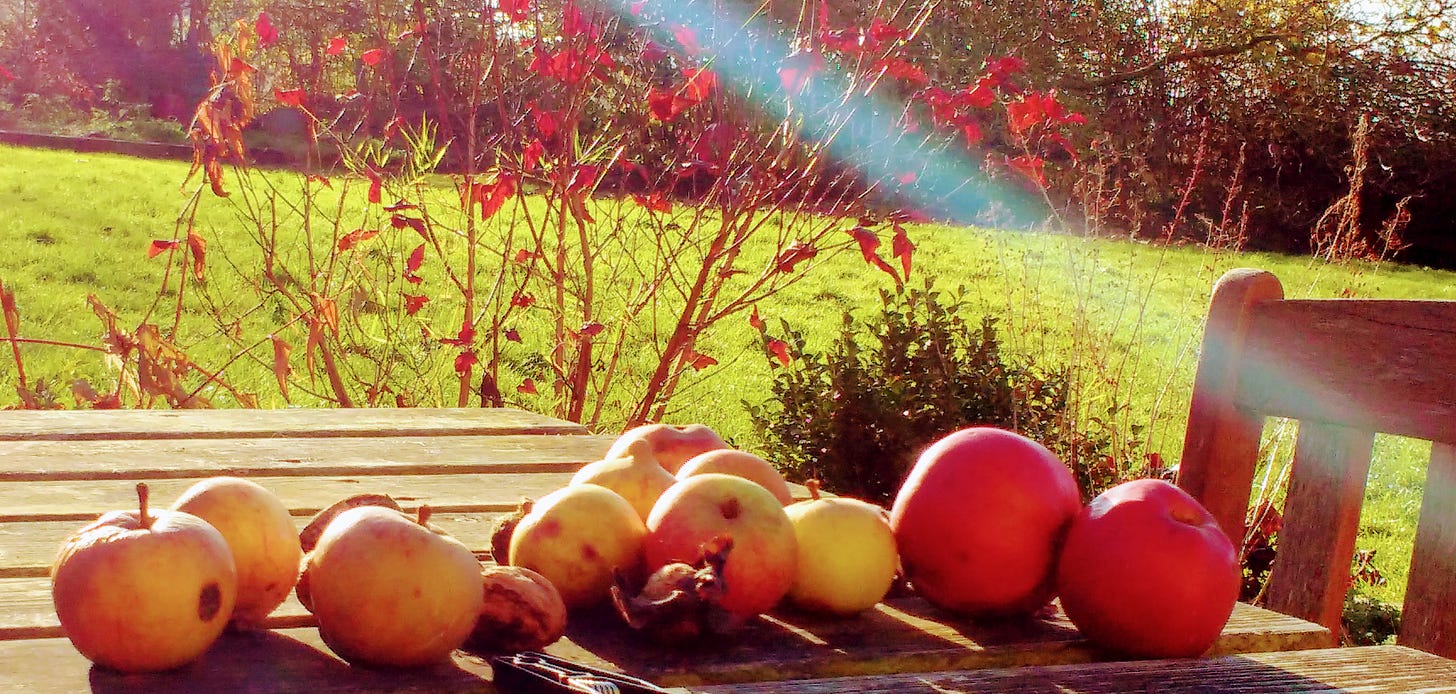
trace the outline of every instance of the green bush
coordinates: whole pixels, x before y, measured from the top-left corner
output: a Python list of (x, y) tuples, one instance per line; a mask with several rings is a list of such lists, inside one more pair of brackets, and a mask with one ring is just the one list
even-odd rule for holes
[(1086, 498), (1122, 478), (1110, 437), (1094, 419), (1078, 426), (1072, 405), (1072, 382), (1067, 369), (1040, 365), (1002, 353), (994, 317), (984, 316), (976, 326), (966, 320), (961, 292), (946, 297), (927, 282), (925, 288), (881, 293), (883, 312), (860, 326), (846, 311), (840, 337), (824, 354), (810, 352), (801, 334), (783, 326), (798, 358), (776, 375), (771, 398), (761, 405), (745, 404), (754, 425), (764, 432), (768, 456), (778, 462), (792, 480), (818, 479), (826, 489), (888, 505), (920, 451), (941, 436), (970, 425), (993, 425), (1015, 430), (1046, 445), (1071, 467)]

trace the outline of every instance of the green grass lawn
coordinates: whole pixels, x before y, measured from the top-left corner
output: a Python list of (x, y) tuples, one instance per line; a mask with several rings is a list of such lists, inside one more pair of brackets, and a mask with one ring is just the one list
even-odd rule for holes
[[(1124, 241), (921, 224), (910, 231), (917, 246), (913, 283), (932, 276), (940, 290), (963, 288), (972, 311), (996, 316), (1007, 348), (1046, 364), (1068, 364), (1085, 383), (1089, 409), (1103, 414), (1116, 429), (1172, 462), (1180, 448), (1202, 320), (1213, 281), (1229, 268), (1252, 266), (1276, 272), (1290, 297), (1328, 297), (1349, 293), (1367, 297), (1456, 299), (1456, 274), (1395, 265), (1323, 264), (1300, 257), (1212, 250), (1192, 245), (1167, 247)], [(133, 325), (145, 318), (170, 326), (177, 299), (162, 288), (164, 262), (145, 257), (151, 239), (171, 238), (188, 196), (181, 187), (187, 164), (113, 156), (0, 147), (0, 209), (5, 212), (0, 279), (17, 296), (23, 337), (96, 345), (101, 326), (85, 301), (91, 293)], [(739, 446), (752, 449), (761, 442), (741, 403), (763, 401), (775, 372), (745, 319), (721, 324), (703, 338), (721, 363), (685, 382), (670, 406), (670, 420), (706, 422)], [(1388, 602), (1400, 600), (1429, 447), (1382, 436), (1370, 481), (1359, 546), (1378, 551), (1377, 564), (1390, 580), (1387, 586), (1362, 590)], [(891, 283), (852, 252), (821, 264), (803, 281), (759, 306), (772, 330), (781, 319), (804, 333), (811, 345), (825, 346), (838, 334), (841, 313), (878, 308), (877, 294)], [(33, 345), (23, 350), (29, 378), (45, 377), (64, 393), (76, 377), (104, 383), (112, 376), (99, 352)], [(205, 317), (184, 312), (180, 317), (188, 347), (201, 362), (229, 359), (229, 349), (213, 347), (217, 331)], [(199, 214), (198, 228), (215, 239), (239, 234), (239, 220), (223, 202), (208, 199)], [(264, 359), (241, 359), (229, 367), (230, 379), (268, 391), (273, 377)], [(15, 367), (7, 352), (0, 371), (0, 405), (14, 405)], [(524, 398), (515, 403), (530, 408), (537, 403)]]

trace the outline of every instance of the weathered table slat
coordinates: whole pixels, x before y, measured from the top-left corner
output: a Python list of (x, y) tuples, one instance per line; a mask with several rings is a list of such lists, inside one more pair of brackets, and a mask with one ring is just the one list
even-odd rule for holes
[[(85, 523), (80, 521), (0, 522), (0, 579), (47, 576), (57, 550), (63, 540)], [(487, 556), (490, 538), (496, 519), (503, 514), (492, 512), (476, 513), (436, 513), (431, 516), (430, 522), (464, 543), (482, 557)], [(295, 521), (301, 530), (310, 518), (306, 516), (296, 516)], [(412, 506), (405, 506), (406, 510), (413, 510)]]
[[(441, 512), (497, 512), (514, 510), (522, 497), (538, 498), (567, 484), (573, 472), (544, 472), (538, 473), (356, 476), (338, 477), (258, 477), (250, 478), (275, 493), (295, 515), (310, 515), (347, 496), (360, 493), (390, 494), (402, 504), (413, 507), (426, 503)], [(90, 481), (72, 480), (64, 481), (0, 482), (0, 522), (39, 520), (65, 520), (90, 521), (106, 510), (134, 508), (136, 504), (135, 484), (121, 480)], [(154, 504), (169, 505), (199, 478), (148, 480)]]
[(496, 436), (514, 434), (586, 434), (588, 429), (579, 424), (515, 409), (356, 408), (352, 409), (301, 408), (268, 410), (245, 409), (213, 410), (7, 411), (0, 419), (0, 440), (102, 440), (192, 438), (233, 438), (458, 435)]
[(835, 678), (692, 688), (699, 694), (839, 694), (846, 691), (891, 694), (933, 693), (1020, 694), (1124, 694), (1130, 692), (1174, 692), (1270, 694), (1324, 691), (1358, 692), (1376, 694), (1409, 694), (1456, 691), (1456, 662), (1397, 645), (1262, 653), (1198, 659), (1103, 663), (889, 675), (848, 679)]
[(0, 481), (151, 479), (221, 475), (248, 476), (310, 476), (568, 471), (603, 457), (615, 437), (586, 435), (510, 435), (490, 436), (424, 436), (295, 438), (36, 441), (0, 441)]

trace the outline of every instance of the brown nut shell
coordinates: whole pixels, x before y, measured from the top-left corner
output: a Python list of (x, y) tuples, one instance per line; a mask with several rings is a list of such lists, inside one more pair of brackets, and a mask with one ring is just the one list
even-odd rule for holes
[(559, 639), (565, 632), (567, 617), (566, 607), (559, 592), (545, 577), (529, 569), (512, 566), (489, 565), (481, 569), (484, 591), (480, 616), (465, 646), (472, 650), (485, 653), (509, 653), (541, 649)]

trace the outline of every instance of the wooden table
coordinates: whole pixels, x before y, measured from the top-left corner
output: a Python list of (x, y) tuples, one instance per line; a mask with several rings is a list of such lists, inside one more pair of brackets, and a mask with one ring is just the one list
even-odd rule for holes
[[(134, 481), (148, 481), (157, 504), (167, 504), (196, 480), (223, 473), (251, 478), (280, 495), (301, 524), (309, 515), (347, 495), (363, 492), (389, 493), (409, 510), (425, 502), (437, 510), (432, 519), (486, 557), (493, 518), (514, 509), (521, 497), (538, 497), (567, 483), (574, 469), (603, 455), (612, 438), (591, 434), (578, 425), (517, 410), (367, 410), (0, 412), (0, 691), (58, 691), (492, 691), (488, 660), (462, 651), (448, 664), (412, 672), (371, 671), (347, 666), (322, 645), (308, 613), (292, 599), (271, 616), (268, 632), (226, 635), (200, 662), (176, 672), (130, 677), (91, 667), (66, 641), (51, 607), (47, 571), (62, 537), (108, 509), (134, 507)], [(665, 685), (691, 687), (858, 675), (857, 683), (918, 681), (925, 676), (893, 673), (968, 670), (990, 673), (1078, 673), (1084, 670), (1032, 667), (1104, 660), (1059, 613), (1020, 623), (975, 625), (945, 614), (914, 598), (901, 598), (846, 621), (785, 612), (765, 617), (729, 641), (678, 650), (648, 646), (607, 613), (574, 614), (568, 637), (547, 649), (561, 656), (627, 671)], [(1292, 652), (1331, 645), (1330, 633), (1317, 625), (1240, 604), (1213, 650), (1217, 654), (1279, 652), (1269, 658), (1300, 658)], [(1198, 659), (1195, 669), (1231, 662), (1278, 670), (1282, 661)], [(1386, 650), (1328, 651), (1338, 658), (1387, 657)], [(1126, 663), (1096, 666), (1131, 672)]]

